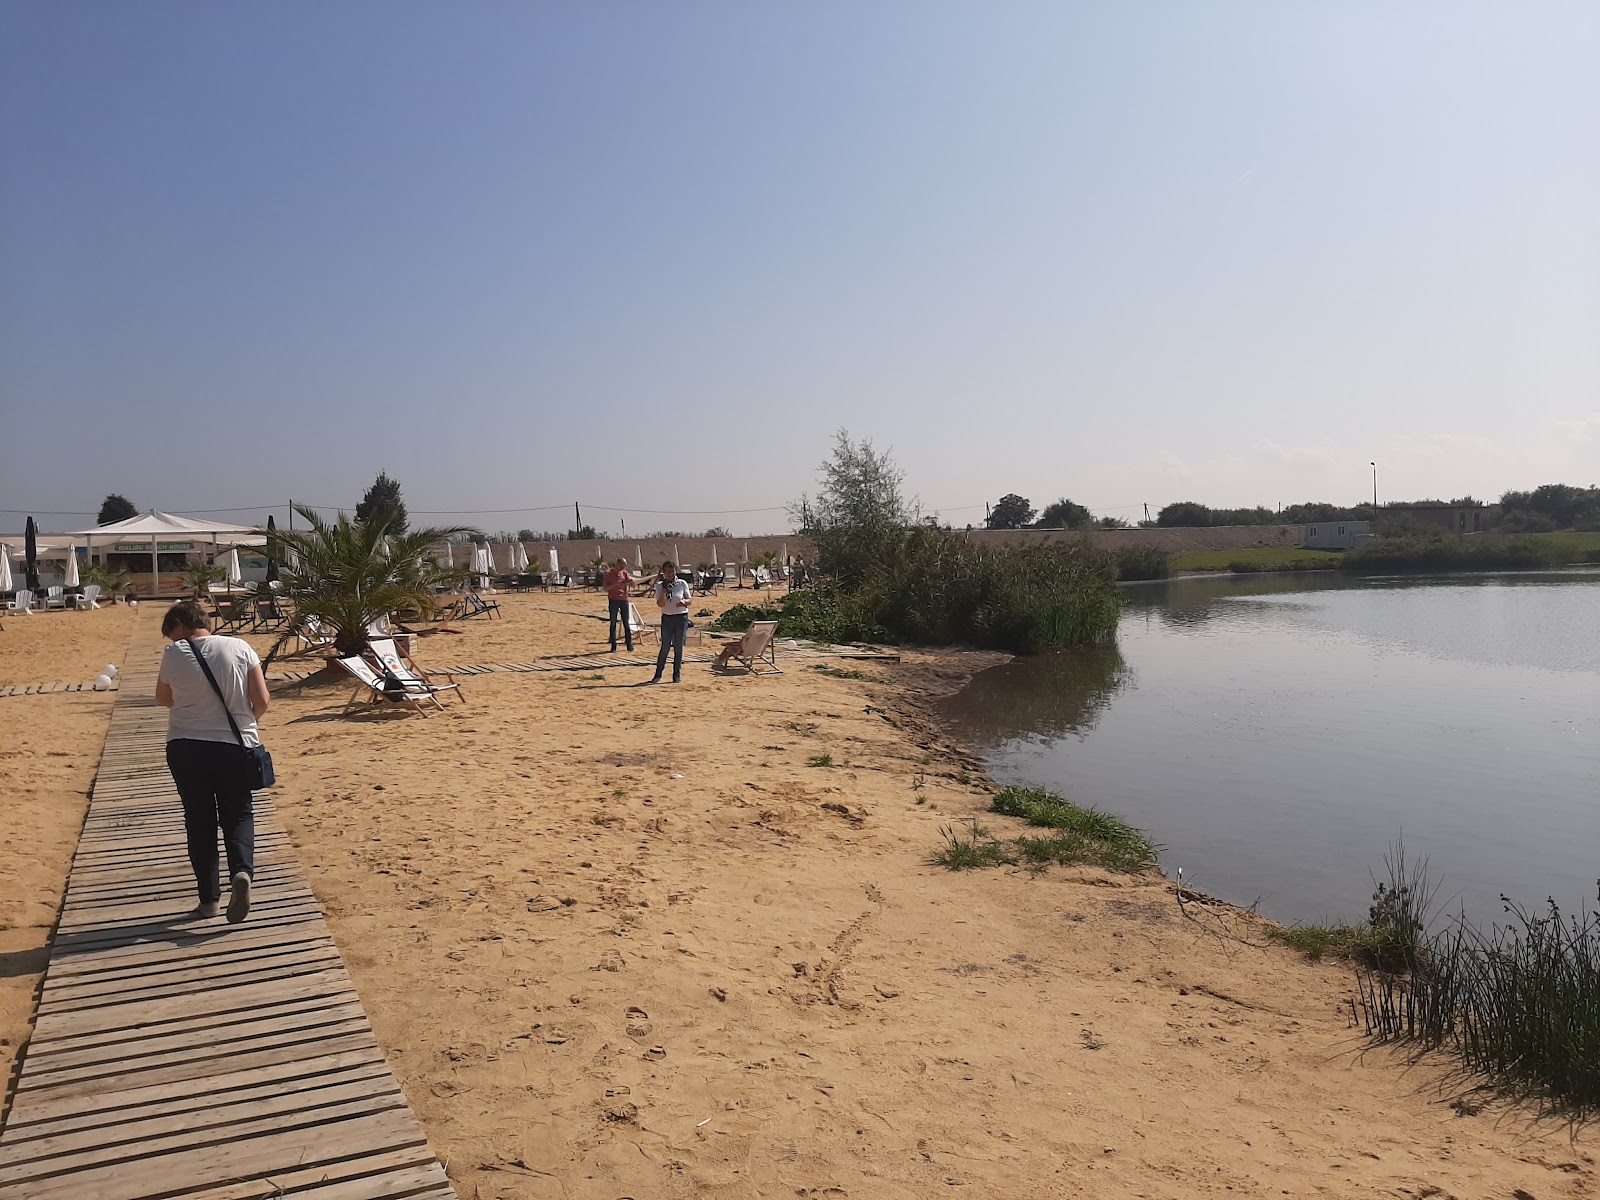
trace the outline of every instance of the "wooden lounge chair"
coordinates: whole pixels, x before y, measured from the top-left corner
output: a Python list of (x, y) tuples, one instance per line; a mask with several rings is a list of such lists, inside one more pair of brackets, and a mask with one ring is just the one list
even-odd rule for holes
[(499, 601), (484, 599), (478, 592), (470, 591), (464, 595), (460, 615), (462, 619), (483, 615), (492, 618), (501, 616)]
[(407, 655), (402, 653), (394, 638), (374, 638), (369, 640), (368, 649), (382, 667), (401, 680), (408, 690), (431, 695), (437, 700), (438, 693), (454, 690), (460, 702), (465, 703), (464, 694), (448, 673), (440, 673), (447, 682), (437, 683)]
[(347, 714), (359, 707), (380, 707), (386, 704), (408, 705), (425, 716), (429, 715), (424, 705), (429, 700), (442, 711), (444, 705), (429, 691), (414, 691), (409, 688), (392, 688), (384, 675), (365, 659), (359, 656), (333, 660), (357, 680), (357, 691), (346, 704), (342, 714)]
[(714, 669), (726, 667), (730, 659), (737, 659), (753, 674), (763, 673), (760, 668), (763, 664), (770, 667), (772, 673), (783, 673), (776, 663), (774, 637), (778, 621), (754, 621), (749, 629), (737, 640), (723, 646), (713, 664)]
[(307, 615), (300, 619), (294, 627), (292, 636), (299, 644), (297, 648), (289, 652), (288, 657), (314, 654), (331, 650), (334, 644), (334, 636), (322, 623), (319, 617), (312, 615)]

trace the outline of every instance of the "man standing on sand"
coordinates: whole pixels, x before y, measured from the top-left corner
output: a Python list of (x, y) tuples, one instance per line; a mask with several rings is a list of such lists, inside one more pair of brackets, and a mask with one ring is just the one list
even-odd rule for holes
[(654, 678), (649, 682), (660, 683), (669, 650), (674, 652), (672, 683), (681, 682), (681, 672), (688, 621), (688, 611), (691, 595), (688, 584), (677, 576), (674, 562), (668, 561), (663, 564), (660, 577), (654, 586), (654, 597), (661, 614), (660, 648)]
[(629, 588), (632, 578), (625, 559), (618, 557), (611, 569), (605, 573), (603, 580), (608, 598), (610, 651), (614, 653), (617, 649), (617, 629), (620, 621), (625, 636), (626, 648), (630, 652), (634, 649), (629, 615)]

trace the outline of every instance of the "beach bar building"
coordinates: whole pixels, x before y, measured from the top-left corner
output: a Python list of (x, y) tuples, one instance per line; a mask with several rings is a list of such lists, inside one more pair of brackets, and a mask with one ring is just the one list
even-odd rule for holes
[(246, 582), (265, 578), (264, 538), (249, 526), (180, 516), (153, 511), (101, 526), (70, 532), (67, 536), (80, 544), (89, 562), (100, 562), (127, 571), (141, 596), (179, 596), (187, 592), (182, 575), (192, 562), (214, 560), (231, 548), (240, 548), (241, 572)]

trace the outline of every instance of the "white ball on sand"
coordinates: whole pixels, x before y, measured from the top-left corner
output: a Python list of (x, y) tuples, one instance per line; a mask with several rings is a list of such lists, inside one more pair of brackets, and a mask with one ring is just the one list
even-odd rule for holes
[(118, 676), (118, 670), (115, 664), (107, 664), (103, 669), (103, 674), (113, 679)]
[(108, 675), (102, 674), (97, 676), (93, 683), (93, 689), (97, 691), (106, 690), (110, 688), (112, 681)]

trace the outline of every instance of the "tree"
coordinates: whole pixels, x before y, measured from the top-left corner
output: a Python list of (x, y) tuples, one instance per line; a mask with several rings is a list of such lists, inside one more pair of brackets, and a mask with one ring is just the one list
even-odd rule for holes
[(96, 521), (96, 525), (104, 525), (130, 518), (138, 515), (138, 511), (131, 501), (121, 494), (112, 493), (106, 496), (100, 508)]
[(518, 531), (517, 536), (517, 540), (524, 542), (536, 541), (541, 540), (531, 529), (523, 528)]
[(1102, 517), (1095, 521), (1095, 527), (1104, 530), (1124, 529), (1129, 527), (1128, 521), (1120, 517), (1107, 515)]
[(382, 532), (393, 536), (404, 535), (408, 528), (408, 518), (399, 482), (387, 476), (386, 472), (380, 472), (374, 483), (367, 491), (355, 510), (355, 521), (360, 524), (376, 526)]
[(1065, 498), (1062, 498), (1046, 507), (1034, 524), (1038, 528), (1051, 528), (1080, 529), (1089, 526), (1093, 521), (1092, 515), (1088, 509)]
[(887, 560), (888, 552), (907, 527), (917, 521), (916, 505), (901, 496), (903, 474), (887, 452), (876, 452), (870, 440), (855, 441), (842, 428), (836, 432), (831, 456), (819, 465), (820, 487), (814, 500), (804, 496), (789, 509), (800, 531), (810, 537), (816, 548), (818, 570), (850, 588), (879, 569)]
[(341, 511), (331, 523), (314, 510), (297, 505), (294, 510), (304, 519), (307, 529), (256, 529), (267, 538), (268, 555), (280, 562), (296, 564), (285, 572), (285, 586), (295, 603), (296, 623), (274, 644), (269, 660), (296, 634), (306, 616), (314, 616), (333, 631), (335, 649), (342, 658), (360, 653), (367, 645), (369, 623), (404, 608), (432, 611), (435, 585), (457, 583), (469, 574), (464, 566), (450, 571), (437, 565), (429, 552), (430, 544), (463, 535), (481, 539), (482, 533), (469, 527), (434, 527), (400, 534), (376, 521), (353, 521)]
[(1035, 515), (1035, 511), (1027, 499), (1017, 494), (1008, 494), (998, 501), (985, 521), (988, 529), (1019, 529), (1028, 525)]
[(591, 525), (586, 524), (578, 528), (568, 530), (566, 534), (566, 541), (599, 541), (604, 536)]
[(700, 536), (706, 539), (726, 539), (731, 537), (731, 535), (726, 527), (720, 526), (713, 526), (704, 531)]
[(1158, 514), (1156, 524), (1163, 527), (1207, 527), (1212, 523), (1211, 511), (1208, 507), (1197, 502), (1188, 501), (1171, 504), (1161, 509)]

